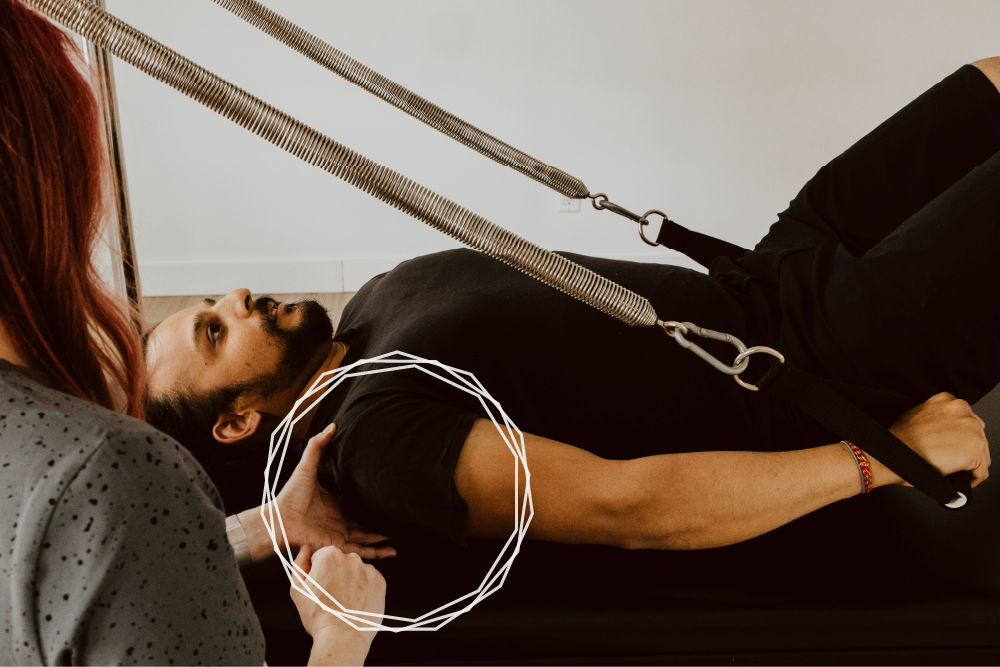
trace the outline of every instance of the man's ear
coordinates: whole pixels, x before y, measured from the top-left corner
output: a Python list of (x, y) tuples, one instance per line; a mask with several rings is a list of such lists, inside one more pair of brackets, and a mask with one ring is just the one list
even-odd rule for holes
[(230, 444), (235, 443), (254, 434), (261, 423), (262, 415), (255, 410), (250, 410), (243, 413), (228, 413), (220, 415), (212, 431), (214, 437), (219, 443)]

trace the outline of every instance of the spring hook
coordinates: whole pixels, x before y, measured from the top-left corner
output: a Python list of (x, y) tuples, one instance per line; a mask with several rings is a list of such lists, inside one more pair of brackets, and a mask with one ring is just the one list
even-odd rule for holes
[[(748, 349), (741, 340), (732, 335), (702, 328), (690, 322), (662, 321), (656, 323), (662, 327), (667, 335), (675, 339), (682, 348), (689, 350), (707, 362), (717, 370), (733, 377), (740, 386), (751, 391), (758, 391), (757, 386), (744, 382), (739, 376), (748, 368), (750, 356), (757, 353), (765, 353), (776, 357), (783, 364), (785, 360), (784, 356), (772, 348), (764, 346), (756, 346)], [(732, 365), (728, 366), (696, 344), (686, 339), (685, 334), (691, 334), (732, 344), (739, 352)]]
[(702, 328), (690, 322), (660, 321), (660, 325), (668, 335), (674, 338), (682, 348), (689, 350), (707, 362), (719, 371), (728, 375), (737, 376), (746, 370), (749, 365), (749, 360), (745, 357), (731, 366), (724, 363), (696, 344), (686, 339), (684, 334), (694, 334), (698, 336), (730, 343), (742, 354), (746, 352), (747, 348), (743, 342), (734, 336), (724, 333)]
[(592, 204), (596, 210), (609, 210), (633, 221), (641, 224), (642, 217), (614, 203), (609, 201), (607, 196), (603, 193), (589, 194), (588, 198), (592, 199)]
[(651, 215), (656, 214), (661, 216), (664, 223), (669, 222), (667, 215), (661, 211), (657, 210), (650, 210), (645, 213), (639, 223), (639, 234), (643, 242), (654, 247), (662, 245), (655, 241), (650, 241), (645, 235), (643, 231), (643, 227), (649, 224), (648, 217)]
[(649, 225), (648, 217), (655, 214), (661, 216), (664, 222), (669, 221), (667, 215), (661, 211), (655, 209), (648, 211), (641, 216), (621, 206), (609, 201), (607, 195), (603, 193), (589, 194), (586, 196), (591, 199), (593, 207), (598, 210), (609, 210), (617, 214), (627, 218), (639, 224), (639, 234), (643, 242), (651, 246), (660, 246), (658, 242), (649, 240), (644, 233), (643, 227)]

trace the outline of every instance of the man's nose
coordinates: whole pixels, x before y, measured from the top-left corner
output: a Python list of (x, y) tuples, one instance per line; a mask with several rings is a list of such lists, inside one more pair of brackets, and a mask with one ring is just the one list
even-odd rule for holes
[(253, 308), (254, 304), (251, 292), (246, 289), (237, 289), (226, 295), (215, 305), (216, 309), (241, 319), (249, 317), (253, 314)]

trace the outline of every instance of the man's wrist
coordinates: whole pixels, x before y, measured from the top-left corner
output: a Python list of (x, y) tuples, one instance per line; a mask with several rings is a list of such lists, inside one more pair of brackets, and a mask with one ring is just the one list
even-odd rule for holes
[(886, 466), (866, 452), (866, 456), (869, 462), (872, 476), (872, 487), (875, 488), (882, 486), (898, 484), (903, 482), (902, 478)]
[[(243, 511), (236, 515), (244, 531), (249, 552), (253, 562), (258, 562), (269, 558), (274, 555), (274, 547), (261, 514), (262, 510), (261, 506)], [(279, 528), (276, 533), (279, 548), (283, 548), (284, 544), (282, 533)], [(265, 504), (263, 511), (268, 513), (269, 509)]]
[(246, 535), (238, 515), (231, 515), (226, 517), (226, 532), (227, 540), (234, 550), (235, 559), (237, 564), (241, 570), (253, 562)]

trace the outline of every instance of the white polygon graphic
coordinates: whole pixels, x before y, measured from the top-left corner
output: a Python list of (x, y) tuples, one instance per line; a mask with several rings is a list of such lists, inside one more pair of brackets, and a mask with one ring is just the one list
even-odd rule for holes
[[(440, 628), (501, 588), (521, 545), (533, 515), (530, 481), (522, 433), (511, 421), (502, 408), (471, 373), (450, 367), (437, 361), (424, 359), (404, 352), (397, 351), (364, 360), (322, 374), (272, 433), (265, 473), (261, 514), (275, 550), (293, 587), (357, 630), (398, 632), (410, 630), (434, 631)], [(514, 530), (477, 589), (453, 601), (415, 618), (381, 615), (346, 608), (295, 564), (276, 502), (276, 487), (294, 425), (342, 382), (348, 378), (407, 369), (413, 369), (437, 378), (459, 390), (477, 397), (515, 459)], [(519, 506), (520, 465), (524, 468), (524, 497)], [(279, 548), (276, 537), (278, 529), (285, 538), (286, 549)], [(306, 581), (326, 597), (325, 601), (304, 585)], [(407, 624), (403, 625), (384, 625), (377, 619)], [(373, 369), (355, 370), (364, 365), (375, 365)], [(271, 467), (277, 457), (272, 484)], [(500, 565), (501, 559), (509, 552), (507, 559)], [(495, 415), (500, 415), (502, 427)]]

